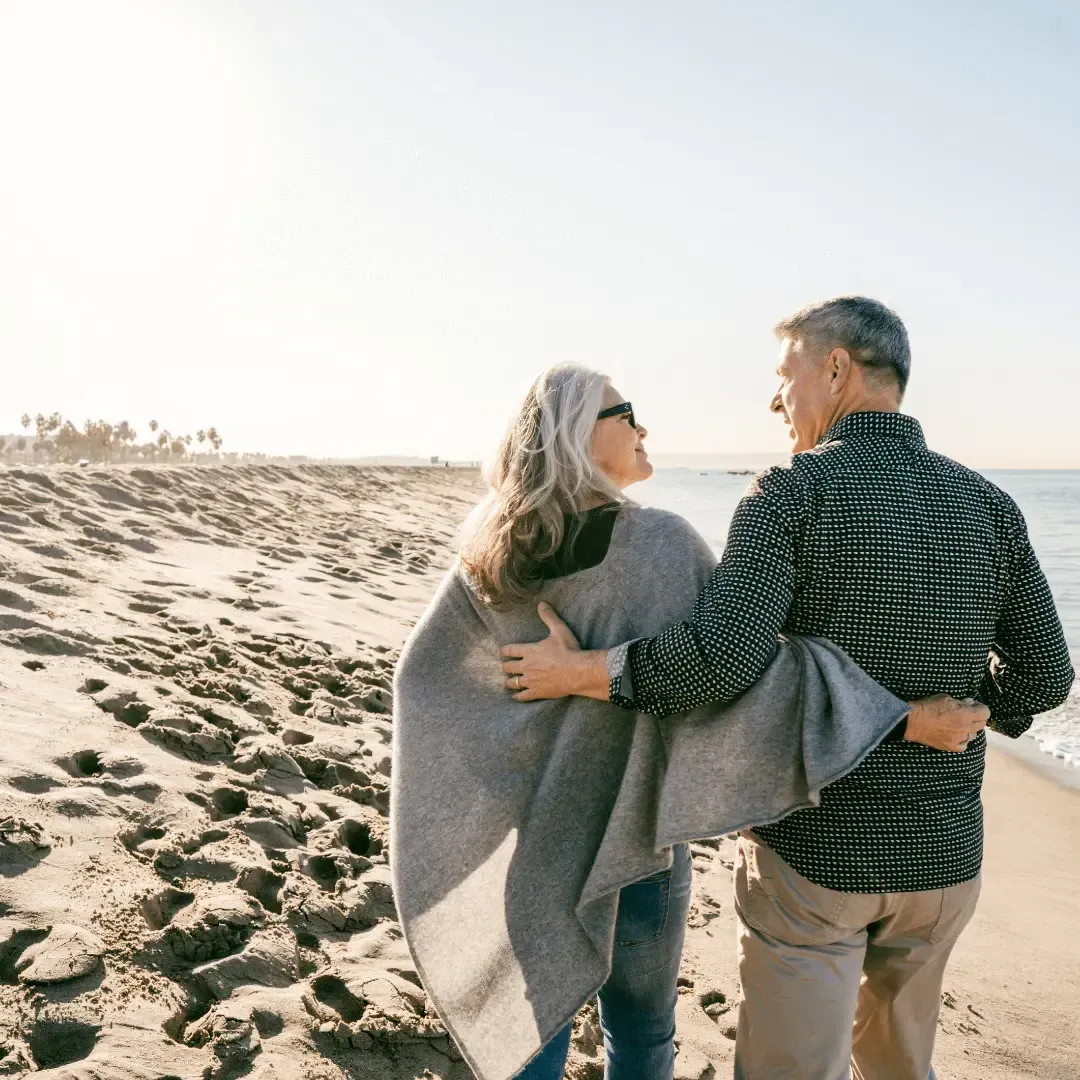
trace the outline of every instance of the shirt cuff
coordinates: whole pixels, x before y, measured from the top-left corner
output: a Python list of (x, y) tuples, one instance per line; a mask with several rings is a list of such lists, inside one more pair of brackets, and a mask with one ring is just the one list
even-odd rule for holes
[(991, 718), (988, 725), (993, 731), (1013, 739), (1018, 738), (1026, 732), (1031, 725), (1033, 718), (1029, 716), (1021, 716), (1008, 719), (997, 719)]
[(881, 741), (885, 743), (903, 741), (906, 736), (908, 720), (909, 716), (904, 716), (897, 724)]
[(630, 659), (630, 647), (642, 638), (620, 644), (607, 650), (607, 670), (609, 677), (609, 700), (629, 708), (633, 701), (633, 686)]

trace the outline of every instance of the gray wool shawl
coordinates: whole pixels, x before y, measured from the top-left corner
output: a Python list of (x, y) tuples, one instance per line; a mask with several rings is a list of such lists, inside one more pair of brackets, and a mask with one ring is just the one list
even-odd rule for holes
[[(818, 805), (821, 788), (855, 768), (908, 711), (908, 706), (867, 676), (835, 644), (820, 638), (786, 638), (762, 678), (736, 701), (661, 720), (584, 697), (517, 704), (505, 690), (498, 649), (504, 643), (542, 639), (547, 633), (532, 603), (498, 611), (480, 604), (460, 566), (451, 570), (405, 645), (395, 678), (390, 860), (400, 921), (423, 984), (472, 1069), (481, 1080), (505, 1080), (518, 1072), (603, 984), (611, 967), (619, 888), (671, 865), (671, 845), (773, 822), (798, 809)], [(601, 565), (546, 583), (538, 595), (561, 613), (585, 648), (604, 648), (654, 634), (687, 617), (717, 561), (705, 541), (680, 517), (663, 511), (627, 506), (618, 515), (607, 556)]]

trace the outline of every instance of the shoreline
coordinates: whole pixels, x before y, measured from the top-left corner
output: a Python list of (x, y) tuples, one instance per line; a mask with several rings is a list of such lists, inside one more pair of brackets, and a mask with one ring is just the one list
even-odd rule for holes
[(996, 749), (1022, 763), (1060, 787), (1080, 794), (1080, 769), (1070, 765), (1063, 759), (1039, 747), (1037, 737), (1026, 733), (1015, 739), (987, 730), (987, 746)]

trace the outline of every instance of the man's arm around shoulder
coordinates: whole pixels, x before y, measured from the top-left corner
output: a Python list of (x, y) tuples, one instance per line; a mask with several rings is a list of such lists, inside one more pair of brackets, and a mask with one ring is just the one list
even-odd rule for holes
[(553, 633), (542, 643), (506, 646), (503, 653), (507, 685), (521, 701), (575, 694), (612, 701), (637, 711), (666, 715), (686, 711), (711, 702), (732, 700), (759, 679), (773, 655), (793, 598), (795, 574), (795, 535), (803, 510), (803, 481), (790, 466), (769, 470), (756, 480), (735, 511), (723, 557), (696, 602), (689, 620), (673, 625), (659, 635), (608, 651), (580, 651), (570, 630), (548, 609), (540, 614)]

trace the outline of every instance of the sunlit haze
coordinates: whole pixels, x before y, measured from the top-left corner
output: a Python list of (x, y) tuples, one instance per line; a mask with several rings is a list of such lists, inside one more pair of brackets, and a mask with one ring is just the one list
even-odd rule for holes
[(152, 416), (175, 431), (216, 424), (230, 449), (347, 457), (390, 453), (485, 457), (531, 378), (549, 362), (580, 361), (609, 372), (649, 429), (654, 454), (782, 453), (785, 426), (767, 411), (777, 359), (771, 324), (805, 302), (839, 293), (864, 292), (894, 305), (911, 330), (915, 368), (905, 409), (922, 419), (932, 446), (978, 467), (1080, 467), (1075, 327), (1080, 281), (1080, 10), (1072, 3), (747, 4), (289, 3), (266, 0), (5, 2), (0, 7), (0, 344), (6, 373), (0, 433), (16, 432), (23, 411), (131, 422), (142, 434)]

